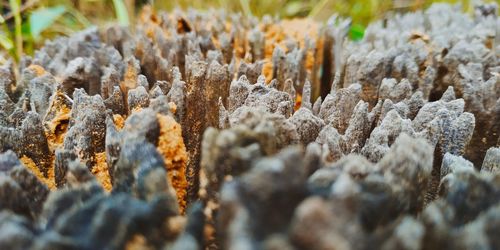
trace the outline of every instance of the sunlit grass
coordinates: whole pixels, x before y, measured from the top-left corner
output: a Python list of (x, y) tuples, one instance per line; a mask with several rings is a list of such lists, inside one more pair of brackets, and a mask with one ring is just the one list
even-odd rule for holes
[[(245, 15), (251, 15), (259, 17), (269, 15), (284, 18), (303, 18), (308, 17), (320, 22), (325, 21), (333, 14), (352, 18), (351, 38), (358, 39), (363, 36), (364, 29), (370, 21), (381, 18), (389, 14), (397, 12), (411, 11), (424, 8), (435, 2), (461, 3), (465, 10), (471, 10), (471, 0), (447, 0), (443, 1), (421, 0), (293, 0), (176, 0), (169, 1), (139, 0), (29, 0), (25, 1), (15, 0), (8, 0), (8, 3), (0, 4), (0, 47), (16, 60), (20, 59), (23, 53), (30, 54), (46, 40), (59, 35), (66, 35), (93, 25), (102, 25), (109, 22), (117, 22), (124, 26), (133, 23), (135, 15), (142, 5), (149, 4), (158, 10), (172, 10), (176, 8), (186, 9), (191, 8), (202, 9), (221, 8), (231, 12), (239, 12)], [(30, 25), (30, 19), (33, 15), (37, 15), (37, 25)]]

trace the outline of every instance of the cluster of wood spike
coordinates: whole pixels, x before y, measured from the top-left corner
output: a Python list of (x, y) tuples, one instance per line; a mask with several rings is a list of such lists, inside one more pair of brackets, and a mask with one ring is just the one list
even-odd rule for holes
[(18, 66), (21, 73), (16, 79), (13, 64), (0, 65), (0, 249), (372, 249), (500, 249), (500, 233), (500, 23), (497, 4), (476, 5), (473, 16), (462, 13), (459, 6), (435, 4), (425, 11), (396, 15), (370, 24), (360, 42), (347, 39), (350, 20), (334, 16), (324, 24), (306, 19), (281, 20), (267, 16), (260, 19), (218, 10), (156, 13), (148, 7), (142, 11), (133, 30), (118, 26), (88, 29), (74, 35), (49, 41), (31, 57), (26, 56)]

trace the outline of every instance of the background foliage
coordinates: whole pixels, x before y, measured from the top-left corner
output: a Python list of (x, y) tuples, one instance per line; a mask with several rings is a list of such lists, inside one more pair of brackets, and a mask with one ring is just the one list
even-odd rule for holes
[(153, 0), (2, 0), (0, 7), (0, 64), (4, 63), (9, 56), (17, 62), (23, 54), (32, 54), (35, 48), (43, 45), (44, 40), (52, 38), (57, 35), (66, 35), (93, 25), (103, 25), (109, 22), (118, 22), (123, 25), (128, 25), (133, 22), (135, 15), (144, 4), (151, 4), (155, 9), (170, 10), (177, 8), (195, 8), (199, 9), (220, 8), (260, 17), (264, 15), (270, 15), (289, 18), (302, 17), (309, 17), (319, 21), (325, 21), (333, 14), (352, 17), (352, 22), (350, 37), (355, 40), (362, 38), (365, 27), (371, 20), (381, 18), (392, 13), (416, 10), (427, 7), (434, 2), (440, 2), (461, 3), (464, 10), (470, 11), (474, 0), (447, 0), (443, 1), (423, 0), (171, 0), (167, 1)]

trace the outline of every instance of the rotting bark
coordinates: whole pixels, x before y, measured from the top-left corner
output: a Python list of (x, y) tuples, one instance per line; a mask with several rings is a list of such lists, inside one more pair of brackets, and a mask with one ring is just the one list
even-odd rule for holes
[(474, 19), (448, 5), (437, 4), (424, 11), (391, 18), (369, 25), (364, 40), (353, 42), (345, 39), (349, 20), (335, 17), (324, 25), (308, 20), (279, 20), (267, 17), (260, 20), (218, 10), (158, 13), (147, 7), (139, 17), (135, 34), (126, 28), (113, 26), (99, 31), (94, 28), (48, 42), (21, 66), (22, 81), (15, 82), (11, 63), (0, 67), (0, 237), (0, 248), (17, 249), (121, 249), (125, 248), (176, 249), (364, 249), (437, 249), (498, 248), (500, 193), (499, 175), (500, 81), (500, 44), (490, 42), (499, 25), (496, 4), (476, 6)]

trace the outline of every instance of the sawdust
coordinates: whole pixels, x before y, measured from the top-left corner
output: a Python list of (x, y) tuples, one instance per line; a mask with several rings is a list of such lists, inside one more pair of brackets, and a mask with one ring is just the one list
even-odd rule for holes
[(44, 68), (38, 65), (34, 64), (33, 64), (29, 66), (28, 67), (27, 69), (31, 70), (35, 73), (37, 77), (44, 75), (46, 72)]
[(186, 179), (186, 167), (188, 158), (185, 145), (183, 139), (181, 126), (172, 117), (159, 114), (157, 114), (157, 118), (160, 125), (160, 134), (157, 149), (163, 157), (166, 165), (169, 180), (174, 188), (175, 189), (181, 212), (184, 213), (187, 204), (186, 202), (186, 198), (188, 183)]
[(262, 73), (266, 78), (266, 82), (270, 82), (272, 79), (273, 68), (272, 59), (273, 52), (276, 47), (280, 47), (284, 52), (288, 52), (288, 49), (285, 43), (288, 38), (292, 38), (299, 43), (299, 48), (304, 48), (306, 44), (306, 37), (318, 45), (315, 50), (312, 48), (307, 48), (305, 64), (307, 70), (310, 72), (313, 68), (317, 60), (321, 61), (321, 50), (323, 41), (319, 39), (319, 24), (313, 20), (307, 19), (293, 19), (291, 20), (284, 20), (277, 24), (273, 24), (266, 27), (262, 26), (261, 28), (265, 33), (265, 41), (266, 41), (264, 50), (265, 56)]
[(106, 156), (105, 152), (95, 153), (95, 165), (93, 166), (91, 171), (103, 188), (109, 193), (112, 189), (111, 178), (108, 171), (108, 168), (106, 160)]
[(26, 168), (27, 168), (43, 183), (51, 190), (55, 190), (56, 189), (54, 168), (54, 164), (52, 164), (51, 168), (49, 168), (47, 177), (42, 173), (33, 161), (32, 159), (26, 156), (21, 156), (20, 160)]
[(57, 112), (54, 118), (50, 122), (46, 123), (45, 135), (46, 135), (50, 149), (53, 151), (57, 148), (63, 143), (65, 135), (67, 131), (69, 123), (71, 109), (65, 105), (61, 105), (57, 108)]
[(61, 90), (57, 90), (51, 99), (51, 103), (44, 119), (44, 132), (48, 142), (49, 148), (52, 152), (63, 144), (64, 138), (68, 128), (71, 114), (71, 102), (70, 104), (68, 98)]
[(301, 107), (302, 103), (302, 97), (300, 93), (297, 93), (295, 102), (294, 109), (296, 111)]
[(113, 121), (117, 129), (120, 130), (122, 129), (125, 123), (125, 118), (119, 114), (114, 114), (113, 117)]
[(263, 60), (262, 73), (266, 78), (266, 83), (268, 83), (272, 80), (273, 76), (273, 67), (272, 60), (267, 58)]
[(136, 68), (134, 68), (133, 62), (132, 60), (128, 62), (125, 73), (123, 78), (123, 82), (122, 80), (119, 85), (120, 89), (124, 95), (124, 103), (127, 103), (128, 91), (128, 90), (137, 88), (137, 79), (139, 72), (137, 72)]
[(177, 110), (177, 106), (174, 102), (170, 102), (168, 103), (170, 112), (172, 112), (172, 114), (175, 114)]

